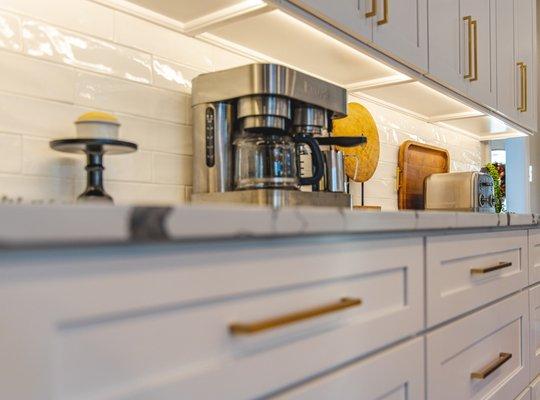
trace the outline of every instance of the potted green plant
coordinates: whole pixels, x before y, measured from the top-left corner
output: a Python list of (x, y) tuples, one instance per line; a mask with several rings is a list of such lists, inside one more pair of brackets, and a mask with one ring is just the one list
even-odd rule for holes
[[(504, 174), (504, 165), (497, 165), (493, 163), (488, 163), (485, 167), (486, 171), (492, 176), (494, 183), (495, 209), (496, 213), (500, 213), (504, 211), (504, 200), (505, 196), (503, 180)], [(503, 177), (500, 176), (503, 175)]]

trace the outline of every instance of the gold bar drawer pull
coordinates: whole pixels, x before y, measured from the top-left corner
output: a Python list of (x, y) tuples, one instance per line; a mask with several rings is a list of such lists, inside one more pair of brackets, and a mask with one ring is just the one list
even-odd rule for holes
[(371, 11), (365, 13), (365, 17), (368, 18), (372, 17), (377, 15), (377, 0), (372, 0), (372, 2)]
[(494, 271), (499, 270), (513, 266), (512, 262), (500, 262), (499, 264), (492, 266), (484, 268), (475, 268), (471, 269), (471, 274), (474, 275), (485, 274)]
[(513, 354), (507, 353), (500, 353), (498, 358), (479, 371), (471, 373), (471, 379), (485, 379), (509, 360), (510, 360)]
[(389, 18), (388, 13), (389, 8), (388, 1), (389, 0), (383, 0), (383, 19), (377, 21), (377, 25), (382, 25), (388, 23)]
[(229, 329), (231, 334), (236, 335), (246, 335), (253, 334), (309, 319), (319, 316), (362, 305), (362, 300), (357, 298), (342, 298), (341, 300), (335, 303), (314, 308), (303, 311), (296, 312), (264, 320), (257, 321), (250, 323), (235, 323), (230, 325)]

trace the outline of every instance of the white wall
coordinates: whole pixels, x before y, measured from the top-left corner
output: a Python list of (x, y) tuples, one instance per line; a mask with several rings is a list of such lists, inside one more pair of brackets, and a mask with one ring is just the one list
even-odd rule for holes
[[(132, 155), (106, 158), (106, 187), (119, 203), (176, 203), (185, 201), (190, 192), (191, 176), (190, 80), (199, 73), (250, 63), (250, 59), (86, 0), (0, 0), (0, 196), (22, 197), (27, 201), (38, 199), (71, 202), (84, 187), (83, 157), (63, 155), (48, 149), (48, 141), (53, 138), (75, 136), (73, 123), (78, 115), (93, 108), (115, 112), (122, 123), (121, 137), (139, 143), (140, 151)], [(452, 170), (478, 169), (481, 162), (481, 146), (479, 142), (457, 133), (415, 119), (368, 102), (362, 101), (373, 113), (380, 130), (382, 146), (380, 166), (373, 180), (366, 184), (367, 203), (382, 205), (386, 209), (396, 209), (395, 174), (398, 145), (406, 139), (414, 139), (448, 148), (452, 155)]]
[(506, 160), (506, 167), (505, 171), (506, 183), (506, 207), (508, 212), (525, 213), (531, 213), (529, 172), (529, 155), (530, 141), (527, 136), (522, 138), (516, 138), (505, 140)]

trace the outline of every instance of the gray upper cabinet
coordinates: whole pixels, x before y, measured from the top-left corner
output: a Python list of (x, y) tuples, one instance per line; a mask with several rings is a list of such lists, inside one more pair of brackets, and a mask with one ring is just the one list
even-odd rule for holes
[(292, 0), (290, 1), (343, 31), (377, 48), (420, 72), (426, 72), (428, 65), (427, 6), (427, 0)]
[[(427, 0), (378, 0), (382, 7), (377, 8), (378, 17), (373, 26), (373, 42), (379, 48), (403, 62), (422, 72), (428, 71), (428, 47)], [(361, 4), (365, 0), (360, 0)]]
[(496, 108), (496, 53), (495, 18), (495, 2), (491, 0), (429, 0), (429, 77), (447, 86), (481, 104), (492, 108)]
[(497, 0), (497, 108), (502, 114), (533, 131), (537, 131), (537, 114), (536, 61), (534, 56), (535, 52), (535, 26), (536, 6), (534, 0)]

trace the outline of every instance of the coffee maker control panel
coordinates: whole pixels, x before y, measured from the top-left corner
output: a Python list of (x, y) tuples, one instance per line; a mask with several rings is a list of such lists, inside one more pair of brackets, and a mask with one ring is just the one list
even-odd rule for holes
[(215, 164), (215, 113), (213, 107), (207, 107), (206, 110), (205, 122), (206, 144), (206, 163), (207, 167), (213, 167)]

